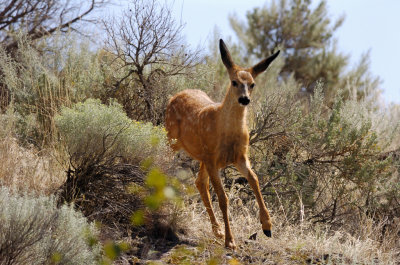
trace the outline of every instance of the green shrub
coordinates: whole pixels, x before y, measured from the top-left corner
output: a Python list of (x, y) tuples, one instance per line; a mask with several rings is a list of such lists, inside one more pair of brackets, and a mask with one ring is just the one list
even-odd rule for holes
[[(100, 100), (89, 99), (83, 103), (77, 103), (71, 108), (63, 108), (60, 114), (55, 117), (55, 121), (59, 132), (61, 146), (65, 148), (64, 165), (69, 173), (67, 180), (71, 184), (70, 188), (78, 187), (79, 189), (83, 189), (91, 178), (102, 174), (114, 172), (118, 165), (129, 164), (138, 165), (150, 159), (158, 166), (162, 167), (168, 160), (168, 149), (165, 130), (149, 124), (130, 120), (125, 113), (119, 104), (112, 102), (109, 106), (101, 104)], [(66, 197), (70, 199), (75, 195), (71, 194)]]
[(37, 197), (27, 194), (21, 196), (13, 193), (5, 187), (0, 187), (0, 264), (95, 264), (100, 257), (101, 248), (94, 243), (93, 235), (97, 234), (94, 226), (87, 223), (86, 219), (79, 213), (74, 210), (72, 206), (63, 205), (61, 208), (57, 208), (54, 197), (37, 196)]
[(60, 114), (56, 116), (55, 121), (60, 134), (60, 141), (65, 147), (70, 157), (71, 165), (76, 168), (85, 167), (98, 167), (105, 166), (120, 162), (131, 163), (139, 163), (145, 159), (152, 157), (158, 159), (162, 158), (167, 152), (166, 135), (164, 130), (154, 126), (149, 123), (143, 123), (129, 119), (119, 104), (114, 102), (108, 106), (100, 103), (100, 100), (89, 99), (82, 103), (78, 103), (71, 108), (63, 108)]

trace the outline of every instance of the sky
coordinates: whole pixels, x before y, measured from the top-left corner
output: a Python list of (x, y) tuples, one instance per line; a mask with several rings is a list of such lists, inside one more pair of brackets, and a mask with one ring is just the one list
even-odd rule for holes
[[(345, 15), (345, 20), (334, 36), (338, 41), (338, 47), (341, 52), (350, 55), (350, 61), (352, 65), (357, 63), (363, 53), (370, 52), (370, 69), (373, 74), (378, 76), (382, 79), (383, 99), (385, 103), (395, 103), (400, 104), (400, 62), (400, 0), (328, 0), (328, 13), (334, 21), (342, 15)], [(194, 48), (200, 46), (207, 48), (216, 25), (224, 38), (231, 37), (235, 38), (235, 34), (229, 24), (228, 15), (236, 15), (240, 20), (244, 20), (246, 12), (254, 8), (270, 4), (273, 0), (174, 0), (173, 11), (176, 21), (182, 21), (185, 25), (183, 32), (187, 42)], [(314, 0), (313, 5), (320, 2)]]

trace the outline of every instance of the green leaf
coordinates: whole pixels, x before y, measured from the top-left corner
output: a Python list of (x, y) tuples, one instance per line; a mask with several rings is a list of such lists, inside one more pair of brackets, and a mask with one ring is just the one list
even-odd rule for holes
[(144, 211), (142, 210), (138, 210), (134, 212), (131, 217), (131, 221), (134, 226), (142, 226), (144, 223)]
[(149, 187), (153, 187), (159, 190), (163, 189), (166, 185), (167, 181), (166, 176), (158, 169), (152, 169), (147, 176), (146, 181), (146, 185)]

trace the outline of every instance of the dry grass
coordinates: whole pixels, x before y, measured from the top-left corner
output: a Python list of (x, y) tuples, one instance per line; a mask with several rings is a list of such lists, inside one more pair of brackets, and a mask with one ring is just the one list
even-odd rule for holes
[(15, 138), (7, 136), (0, 139), (0, 183), (2, 186), (6, 186), (22, 190), (34, 191), (39, 193), (50, 194), (54, 192), (61, 185), (65, 179), (65, 174), (55, 159), (43, 151), (39, 152), (32, 148), (25, 148), (20, 146)]
[[(198, 247), (181, 246), (164, 256), (163, 261), (169, 264), (400, 264), (400, 241), (398, 235), (400, 228), (399, 222), (394, 226), (390, 227), (383, 239), (381, 235), (382, 227), (373, 225), (372, 220), (366, 219), (365, 223), (357, 232), (356, 236), (350, 234), (344, 230), (333, 231), (323, 225), (315, 225), (305, 222), (300, 225), (289, 224), (276, 212), (272, 212), (274, 225), (272, 238), (268, 238), (263, 235), (258, 218), (258, 209), (255, 201), (243, 203), (236, 193), (232, 191), (227, 194), (230, 199), (231, 226), (238, 248), (235, 252), (225, 249), (223, 240), (216, 239), (212, 233), (208, 216), (198, 195), (191, 197), (182, 214), (186, 215), (185, 222), (190, 236), (198, 241)], [(223, 225), (218, 205), (215, 201), (214, 208)], [(257, 240), (248, 240), (253, 233), (257, 233)]]

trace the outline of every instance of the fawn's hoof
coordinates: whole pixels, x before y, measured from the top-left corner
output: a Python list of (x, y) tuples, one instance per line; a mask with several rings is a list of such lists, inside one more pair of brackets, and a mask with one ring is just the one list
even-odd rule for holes
[(218, 238), (224, 238), (224, 234), (221, 229), (220, 227), (213, 226), (212, 230), (213, 230), (214, 235)]
[(237, 247), (234, 241), (232, 240), (230, 241), (225, 241), (225, 247), (230, 249), (232, 250), (236, 250)]
[(271, 237), (272, 236), (271, 231), (272, 230), (263, 230), (264, 234), (268, 237)]
[(253, 234), (248, 238), (251, 240), (256, 240), (257, 236), (257, 232)]

